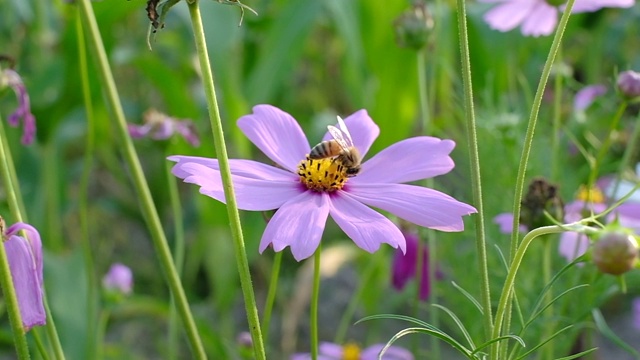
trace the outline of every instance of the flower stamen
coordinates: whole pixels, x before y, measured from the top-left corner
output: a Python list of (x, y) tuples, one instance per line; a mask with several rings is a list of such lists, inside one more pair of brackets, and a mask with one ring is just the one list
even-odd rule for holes
[(346, 167), (336, 158), (312, 159), (307, 155), (305, 160), (301, 161), (298, 167), (298, 174), (300, 177), (300, 182), (304, 184), (308, 189), (320, 192), (325, 191), (330, 192), (342, 189), (348, 178), (346, 171)]

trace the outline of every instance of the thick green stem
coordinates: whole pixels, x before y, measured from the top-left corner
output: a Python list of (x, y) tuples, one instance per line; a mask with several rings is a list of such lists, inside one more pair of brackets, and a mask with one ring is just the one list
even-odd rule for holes
[(271, 274), (270, 282), (265, 304), (262, 326), (262, 332), (264, 336), (264, 342), (268, 347), (268, 340), (269, 330), (271, 315), (277, 292), (278, 282), (283, 252), (281, 251), (275, 253)]
[(493, 329), (489, 280), (488, 271), (485, 233), (484, 224), (484, 215), (482, 199), (482, 193), (479, 155), (473, 101), (472, 81), (467, 29), (465, 0), (457, 0), (457, 13), (459, 33), (459, 39), (461, 55), (462, 76), (464, 88), (464, 103), (471, 171), (471, 178), (473, 193), (473, 203), (479, 214), (475, 217), (476, 227), (476, 245), (478, 258), (481, 292), (481, 303), (483, 308), (485, 337), (489, 339)]
[(213, 135), (215, 148), (219, 163), (222, 180), (236, 259), (250, 332), (253, 340), (254, 354), (257, 360), (262, 360), (266, 358), (258, 314), (251, 279), (237, 203), (233, 186), (221, 119), (215, 91), (213, 75), (210, 64), (202, 21), (197, 0), (188, 4), (194, 37), (200, 65)]
[[(17, 296), (14, 287), (4, 243), (0, 248), (0, 283), (6, 304), (9, 319), (12, 331), (16, 351), (19, 359), (29, 359), (30, 357), (24, 329), (22, 323)], [(5, 185), (5, 189), (9, 202), (9, 206), (12, 213), (19, 214), (19, 209), (13, 187), (13, 183), (8, 164), (7, 159), (9, 155), (5, 151), (8, 147), (7, 139), (4, 130), (3, 119), (0, 118), (0, 167)], [(3, 234), (5, 229), (2, 229)]]
[[(524, 186), (526, 172), (539, 112), (545, 88), (554, 62), (560, 46), (563, 35), (573, 7), (574, 0), (568, 0), (554, 37), (548, 56), (545, 63), (532, 106), (528, 123), (522, 152), (518, 170), (514, 194), (512, 234), (511, 239), (509, 261), (513, 261), (515, 252), (518, 247), (520, 209)], [(500, 348), (506, 349), (506, 344), (496, 342), (491, 348), (491, 358), (494, 359), (498, 356)], [(509, 331), (511, 314), (511, 304), (510, 300), (506, 306), (506, 322), (505, 327), (507, 333)], [(496, 317), (493, 334), (500, 333), (495, 330), (501, 330), (503, 323), (498, 323), (497, 315)], [(509, 296), (513, 293), (508, 289)], [(503, 288), (503, 295), (505, 291)]]
[(87, 282), (87, 329), (89, 329), (87, 336), (87, 357), (92, 358), (96, 357), (95, 349), (96, 339), (95, 325), (97, 320), (97, 312), (98, 304), (96, 272), (94, 267), (93, 252), (92, 253), (89, 231), (89, 215), (88, 196), (89, 181), (95, 152), (94, 129), (95, 120), (93, 110), (90, 89), (86, 51), (86, 47), (82, 23), (78, 9), (76, 16), (76, 25), (79, 67), (85, 111), (87, 120), (87, 132), (85, 154), (83, 164), (83, 170), (80, 182), (80, 187), (78, 205), (79, 220), (81, 229), (82, 238), (81, 242), (82, 246), (85, 269), (85, 274)]
[(138, 157), (127, 129), (127, 125), (111, 70), (109, 66), (105, 49), (101, 38), (92, 6), (89, 0), (80, 0), (78, 3), (80, 7), (83, 23), (88, 31), (89, 41), (98, 69), (98, 74), (103, 85), (107, 101), (115, 120), (115, 126), (121, 141), (121, 146), (125, 160), (129, 168), (138, 195), (141, 202), (141, 207), (150, 232), (154, 247), (168, 284), (174, 297), (182, 319), (184, 327), (192, 349), (194, 358), (205, 359), (206, 355), (177, 272), (173, 262), (171, 253), (167, 244), (166, 238)]
[(319, 299), (320, 277), (321, 246), (319, 245), (315, 252), (314, 257), (313, 287), (312, 292), (310, 310), (310, 326), (311, 340), (310, 338), (312, 360), (317, 360), (318, 356), (318, 307)]

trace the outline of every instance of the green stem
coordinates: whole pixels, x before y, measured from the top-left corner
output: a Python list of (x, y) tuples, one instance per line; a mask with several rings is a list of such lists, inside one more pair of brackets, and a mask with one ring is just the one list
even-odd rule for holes
[(554, 80), (554, 96), (552, 128), (552, 155), (551, 178), (552, 181), (558, 181), (558, 173), (561, 156), (560, 149), (560, 136), (561, 120), (562, 98), (562, 89), (563, 81), (561, 72), (562, 60), (562, 53), (561, 48), (558, 51), (556, 62), (557, 69)]
[(507, 310), (507, 306), (510, 302), (512, 292), (515, 282), (515, 278), (519, 269), (525, 253), (532, 241), (539, 236), (547, 234), (555, 234), (567, 231), (574, 231), (587, 232), (596, 230), (578, 223), (577, 223), (564, 226), (548, 226), (537, 228), (529, 232), (523, 239), (515, 253), (506, 278), (495, 315), (495, 324), (491, 338), (494, 339), (499, 337), (501, 333), (501, 327)]
[[(550, 283), (552, 276), (552, 255), (555, 248), (555, 243), (548, 237), (543, 238), (542, 274), (543, 276), (543, 282), (545, 285)], [(548, 305), (545, 311), (546, 317), (544, 324), (543, 338), (549, 338), (555, 331), (555, 326), (553, 296), (552, 288), (549, 288), (545, 295), (545, 300)], [(548, 359), (553, 359), (554, 349), (554, 341), (549, 341), (544, 347), (544, 354), (543, 358)]]
[[(179, 196), (177, 178), (171, 173), (172, 163), (165, 162), (170, 201), (174, 220), (174, 261), (178, 275), (181, 279), (184, 262), (185, 252), (184, 226), (183, 213)], [(178, 339), (179, 341), (178, 317), (177, 310), (173, 294), (170, 301), (169, 322), (168, 359), (176, 359), (178, 355)], [(167, 156), (171, 154), (167, 151)]]
[[(608, 133), (605, 139), (599, 148), (594, 162), (591, 169), (588, 181), (588, 189), (590, 189), (594, 186), (599, 172), (599, 168), (601, 164), (611, 145), (613, 139), (612, 135), (617, 128), (621, 118), (625, 111), (627, 107), (627, 102), (623, 101), (619, 106), (611, 122), (610, 128)], [(587, 199), (587, 202), (591, 201), (591, 199)], [(588, 192), (588, 196), (590, 196), (590, 192)]]
[(310, 314), (311, 352), (312, 360), (317, 360), (318, 356), (318, 307), (319, 299), (320, 277), (321, 246), (319, 245), (315, 252), (314, 257), (313, 285), (310, 309)]
[(484, 215), (482, 199), (482, 193), (479, 155), (473, 101), (471, 70), (466, 19), (465, 0), (456, 0), (458, 9), (457, 13), (460, 43), (462, 75), (464, 88), (464, 95), (465, 113), (470, 160), (471, 172), (471, 178), (473, 193), (474, 204), (479, 214), (475, 217), (476, 229), (476, 244), (479, 268), (482, 304), (484, 315), (484, 325), (485, 337), (489, 339), (493, 329), (489, 280), (488, 271), (485, 233), (484, 224)]
[[(30, 357), (24, 329), (22, 323), (17, 297), (14, 286), (6, 252), (4, 245), (0, 247), (0, 283), (6, 303), (9, 320), (11, 325), (15, 348), (19, 359), (29, 359)], [(7, 161), (9, 155), (5, 151), (8, 147), (7, 140), (4, 129), (3, 121), (0, 117), (0, 167), (5, 185), (5, 189), (9, 202), (9, 206), (13, 214), (19, 214), (19, 210), (16, 197), (14, 192), (12, 179)], [(15, 218), (19, 221), (19, 215)], [(3, 235), (5, 229), (2, 229)]]
[(87, 357), (92, 358), (96, 356), (95, 349), (96, 339), (95, 326), (97, 319), (97, 312), (98, 304), (96, 272), (95, 273), (93, 254), (90, 240), (88, 212), (89, 214), (88, 197), (89, 181), (95, 152), (94, 137), (95, 139), (94, 128), (95, 120), (93, 110), (90, 89), (86, 51), (86, 44), (84, 40), (84, 33), (78, 8), (78, 14), (76, 14), (76, 25), (78, 48), (79, 68), (82, 87), (82, 91), (87, 121), (87, 134), (82, 176), (80, 181), (79, 202), (79, 218), (82, 236), (82, 241), (81, 241), (83, 253), (88, 292), (87, 297), (87, 329), (89, 329), (87, 336)]
[(109, 66), (104, 45), (101, 38), (92, 6), (89, 0), (80, 0), (78, 3), (80, 7), (83, 22), (88, 30), (89, 41), (96, 63), (101, 82), (103, 84), (107, 102), (115, 119), (116, 128), (120, 137), (123, 154), (132, 176), (136, 191), (140, 199), (144, 217), (147, 222), (155, 250), (168, 284), (174, 297), (182, 319), (184, 328), (190, 343), (194, 358), (205, 359), (206, 355), (193, 318), (167, 243), (166, 238), (147, 183), (142, 170), (140, 162), (128, 132), (125, 118), (111, 70)]
[(46, 243), (51, 250), (55, 251), (59, 251), (63, 248), (61, 222), (59, 216), (51, 216), (51, 214), (60, 214), (58, 171), (57, 147), (52, 137), (44, 145), (43, 178), (43, 187), (45, 192), (46, 212), (49, 216), (45, 216), (47, 233), (46, 238)]
[(96, 329), (96, 337), (97, 341), (96, 346), (96, 358), (101, 359), (105, 358), (103, 351), (105, 336), (109, 318), (110, 316), (110, 310), (104, 309), (100, 312), (99, 316)]
[(251, 279), (236, 199), (234, 191), (224, 137), (222, 123), (217, 102), (212, 71), (210, 65), (203, 26), (197, 0), (188, 4), (196, 48), (199, 60), (210, 118), (216, 153), (218, 158), (233, 241), (236, 259), (246, 311), (254, 349), (254, 354), (257, 360), (262, 360), (266, 358), (258, 314)]
[[(616, 180), (611, 197), (615, 197), (616, 195), (625, 169), (632, 165), (630, 164), (632, 157), (636, 152), (636, 149), (640, 140), (640, 112), (637, 116), (633, 132), (628, 143), (620, 163)], [(640, 176), (640, 174), (636, 175)]]
[(280, 269), (282, 261), (282, 251), (275, 253), (269, 286), (264, 309), (262, 328), (262, 332), (264, 335), (264, 343), (268, 345), (269, 327), (270, 325), (271, 315), (277, 292)]

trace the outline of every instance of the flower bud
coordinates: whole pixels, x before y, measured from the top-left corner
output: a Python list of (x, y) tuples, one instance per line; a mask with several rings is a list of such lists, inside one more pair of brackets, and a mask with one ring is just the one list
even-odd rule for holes
[(522, 207), (520, 217), (520, 224), (527, 226), (528, 229), (532, 229), (553, 224), (544, 214), (545, 210), (555, 219), (563, 219), (564, 215), (564, 204), (559, 195), (558, 187), (541, 177), (533, 179), (529, 185), (527, 193), (521, 202)]
[(428, 11), (426, 4), (422, 1), (414, 1), (411, 9), (404, 12), (395, 20), (394, 24), (396, 35), (396, 40), (399, 46), (411, 48), (417, 50), (422, 49), (427, 43), (430, 31), (434, 27), (433, 19)]
[(638, 258), (638, 244), (634, 236), (619, 230), (605, 230), (600, 236), (593, 247), (593, 261), (600, 271), (609, 274), (616, 275), (620, 275), (634, 268)]
[(617, 85), (619, 89), (624, 96), (629, 98), (633, 98), (640, 97), (640, 73), (631, 70), (627, 70), (619, 74), (617, 81)]

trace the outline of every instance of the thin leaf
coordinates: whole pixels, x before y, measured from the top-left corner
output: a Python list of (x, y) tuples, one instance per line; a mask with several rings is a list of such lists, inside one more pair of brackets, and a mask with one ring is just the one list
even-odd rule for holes
[(573, 325), (570, 325), (566, 327), (562, 329), (561, 329), (542, 342), (537, 345), (525, 353), (516, 358), (516, 360), (523, 359), (527, 356), (535, 351), (547, 343), (552, 340), (561, 333), (573, 327)]
[(522, 347), (526, 347), (526, 345), (524, 341), (519, 336), (513, 335), (504, 335), (486, 342), (482, 344), (478, 347), (473, 350), (471, 354), (475, 354), (478, 353), (481, 349), (485, 348), (494, 343), (504, 340), (512, 339), (517, 341)]
[(385, 352), (395, 341), (404, 336), (409, 334), (416, 333), (425, 333), (436, 337), (446, 342), (459, 351), (464, 355), (470, 359), (474, 359), (474, 358), (469, 349), (468, 349), (458, 342), (453, 338), (447, 334), (441, 331), (435, 331), (430, 329), (422, 328), (409, 328), (401, 330), (397, 333), (390, 339), (382, 350), (378, 358), (380, 360)]
[(536, 313), (538, 309), (541, 305), (544, 299), (545, 295), (550, 289), (553, 284), (559, 279), (559, 277), (576, 264), (580, 258), (576, 258), (570, 263), (566, 265), (557, 273), (553, 276), (549, 283), (545, 285), (545, 286), (539, 295), (534, 304), (535, 304), (533, 308), (532, 313)]
[(437, 304), (432, 304), (432, 307), (433, 306), (440, 309), (444, 311), (451, 317), (458, 327), (469, 344), (471, 348), (475, 348), (475, 345), (469, 333), (462, 322), (460, 320), (452, 311), (445, 307)]
[(569, 356), (556, 359), (557, 360), (567, 360), (576, 359), (588, 354), (589, 354), (597, 350), (599, 348), (593, 348), (588, 350), (575, 354)]
[(456, 283), (452, 281), (452, 285), (462, 293), (466, 298), (472, 302), (479, 311), (481, 315), (484, 315), (484, 311), (482, 305), (469, 293), (461, 287)]
[(409, 316), (392, 314), (378, 314), (374, 315), (368, 316), (357, 321), (355, 324), (366, 321), (380, 319), (393, 319), (405, 321), (427, 328), (432, 329), (439, 331), (440, 330), (433, 326), (425, 322), (415, 318)]
[(527, 327), (533, 320), (539, 316), (550, 306), (560, 298), (572, 291), (581, 288), (591, 286), (588, 284), (581, 284), (583, 285), (578, 285), (568, 289), (558, 295), (554, 298), (537, 312), (531, 316), (530, 320), (526, 323)]
[(640, 359), (640, 353), (615, 334), (609, 327), (606, 322), (606, 321), (598, 308), (592, 310), (592, 316), (594, 320), (596, 326), (600, 333), (605, 337), (613, 342), (619, 347), (635, 357), (636, 359)]

